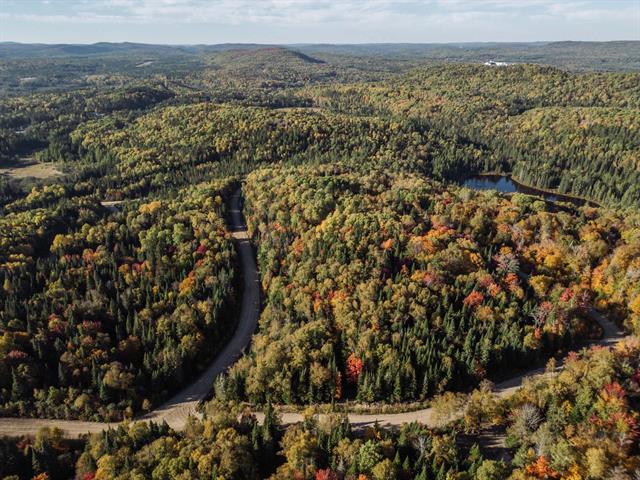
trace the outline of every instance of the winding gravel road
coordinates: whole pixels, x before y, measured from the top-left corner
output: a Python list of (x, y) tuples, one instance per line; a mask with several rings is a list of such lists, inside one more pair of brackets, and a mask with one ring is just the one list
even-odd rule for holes
[[(232, 338), (208, 368), (191, 384), (154, 410), (136, 420), (160, 422), (166, 421), (172, 428), (180, 429), (184, 426), (189, 415), (197, 415), (197, 406), (211, 391), (215, 378), (237, 360), (250, 342), (253, 333), (256, 328), (260, 311), (260, 292), (259, 277), (253, 252), (241, 208), (241, 189), (238, 189), (230, 199), (230, 228), (239, 258), (244, 282), (243, 296), (237, 326)], [(34, 434), (42, 427), (57, 427), (63, 430), (67, 436), (74, 437), (88, 433), (98, 432), (118, 424), (108, 423), (68, 420), (17, 418), (0, 418), (0, 435), (12, 436)]]
[[(159, 407), (148, 414), (137, 419), (143, 421), (166, 422), (174, 429), (182, 429), (190, 415), (198, 417), (197, 406), (210, 392), (215, 378), (237, 360), (249, 344), (260, 314), (260, 297), (259, 274), (241, 208), (241, 190), (239, 189), (230, 200), (230, 226), (240, 261), (244, 280), (244, 290), (237, 328), (231, 340), (208, 368), (197, 380)], [(118, 424), (69, 420), (18, 418), (0, 418), (0, 435), (16, 436), (21, 435), (33, 435), (42, 427), (58, 427), (69, 437), (75, 437), (88, 433), (98, 432)], [(414, 411), (388, 414), (349, 414), (350, 423), (356, 428), (377, 423), (382, 426), (396, 426), (415, 421), (434, 427), (431, 408)], [(591, 319), (599, 323), (603, 330), (603, 338), (596, 343), (605, 346), (610, 346), (626, 337), (613, 322), (592, 308), (587, 312)], [(537, 368), (495, 385), (494, 393), (501, 397), (507, 397), (514, 393), (522, 384), (525, 378), (544, 374), (544, 368)], [(295, 413), (285, 413), (280, 416), (284, 425), (302, 421), (302, 415)], [(262, 421), (263, 417), (262, 412), (256, 412), (257, 420)]]

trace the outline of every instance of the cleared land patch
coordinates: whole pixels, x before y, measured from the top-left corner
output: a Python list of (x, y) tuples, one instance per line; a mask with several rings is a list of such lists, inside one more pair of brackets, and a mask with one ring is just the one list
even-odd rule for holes
[(54, 164), (50, 163), (38, 163), (34, 158), (26, 158), (6, 166), (0, 169), (0, 175), (18, 179), (25, 178), (30, 178), (45, 179), (63, 175), (63, 173), (58, 170)]

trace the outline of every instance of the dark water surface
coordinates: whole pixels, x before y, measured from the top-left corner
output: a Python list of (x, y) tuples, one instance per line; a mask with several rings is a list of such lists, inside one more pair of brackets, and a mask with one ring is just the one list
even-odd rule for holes
[(513, 181), (511, 178), (501, 175), (478, 175), (469, 178), (462, 183), (462, 186), (477, 190), (495, 190), (505, 193), (521, 193), (531, 195), (541, 196), (547, 200), (555, 202), (570, 202), (576, 205), (580, 205), (591, 204), (586, 200), (568, 196), (557, 193), (551, 193), (531, 187), (525, 186)]

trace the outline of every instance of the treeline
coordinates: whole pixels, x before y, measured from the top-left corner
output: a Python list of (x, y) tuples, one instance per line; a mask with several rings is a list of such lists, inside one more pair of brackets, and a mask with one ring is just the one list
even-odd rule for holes
[[(48, 207), (33, 208), (1, 217), (2, 233), (13, 232), (2, 240), (0, 272), (0, 322), (3, 332), (0, 342), (0, 408), (3, 415), (117, 420), (151, 408), (190, 378), (211, 359), (230, 334), (235, 317), (231, 313), (236, 301), (235, 254), (224, 221), (225, 200), (230, 194), (232, 181), (219, 181), (183, 189), (172, 198), (117, 206), (121, 211), (106, 215), (102, 207), (86, 199), (55, 201)], [(28, 197), (7, 207), (18, 209), (23, 202), (37, 203), (38, 190)], [(42, 197), (59, 193), (43, 191)], [(75, 210), (66, 204), (77, 205)]]
[[(35, 474), (50, 476), (37, 478), (72, 478), (71, 460), (75, 461), (75, 478), (100, 480), (153, 478), (159, 480), (221, 478), (232, 480), (271, 479), (331, 480), (346, 479), (396, 480), (402, 478), (419, 480), (457, 478), (461, 479), (500, 480), (504, 478), (496, 475), (507, 473), (510, 469), (503, 463), (485, 459), (477, 445), (467, 448), (456, 445), (456, 431), (436, 432), (418, 424), (407, 424), (398, 432), (377, 427), (369, 428), (364, 432), (352, 432), (345, 416), (333, 415), (319, 421), (311, 413), (303, 423), (283, 428), (276, 414), (269, 413), (265, 422), (259, 425), (254, 416), (239, 411), (226, 405), (212, 405), (210, 416), (203, 421), (194, 420), (181, 432), (175, 432), (167, 427), (137, 423), (93, 435), (85, 442), (84, 453), (58, 438), (59, 432), (43, 430), (36, 441), (23, 439), (17, 444), (6, 439), (0, 440), (5, 461), (0, 467), (0, 474), (29, 478)], [(44, 458), (38, 462), (29, 462), (37, 450)]]
[[(488, 377), (495, 378), (531, 364), (578, 339), (598, 335), (596, 326), (585, 320), (585, 309), (591, 305), (594, 292), (590, 286), (590, 272), (617, 249), (622, 228), (636, 229), (638, 217), (629, 215), (627, 228), (622, 218), (568, 206), (563, 211), (527, 195), (505, 197), (493, 192), (477, 192), (440, 185), (415, 176), (333, 165), (324, 167), (264, 168), (249, 174), (245, 190), (247, 223), (258, 248), (258, 258), (266, 301), (250, 354), (239, 361), (217, 387), (219, 397), (288, 403), (329, 402), (353, 398), (362, 402), (398, 402), (427, 398), (445, 390), (465, 388)], [(636, 329), (635, 303), (620, 303), (627, 328)], [(625, 285), (628, 298), (639, 294), (637, 282), (616, 279)]]
[[(176, 432), (163, 425), (136, 423), (92, 435), (83, 444), (62, 439), (59, 431), (44, 429), (34, 438), (0, 439), (0, 476), (7, 478), (143, 479), (153, 478), (158, 480), (220, 478), (230, 479), (371, 480), (415, 479), (420, 480), (521, 480), (554, 479), (633, 480), (640, 470), (639, 436), (637, 426), (640, 419), (640, 344), (635, 340), (624, 343), (612, 350), (594, 348), (571, 354), (561, 373), (539, 377), (527, 383), (510, 398), (498, 399), (484, 387), (465, 396), (444, 395), (435, 402), (433, 417), (442, 419), (442, 427), (433, 429), (414, 423), (404, 425), (398, 430), (388, 430), (375, 425), (353, 431), (345, 416), (338, 414), (317, 415), (312, 409), (305, 410), (303, 422), (284, 427), (269, 403), (261, 423), (251, 414), (232, 403), (211, 402), (205, 407), (205, 420), (190, 420), (183, 432)], [(495, 451), (486, 444), (490, 441), (505, 443)]]
[(640, 179), (638, 149), (638, 119), (640, 115), (640, 85), (638, 74), (589, 73), (572, 74), (548, 67), (517, 65), (501, 68), (487, 67), (480, 65), (435, 65), (374, 85), (358, 84), (308, 88), (303, 93), (314, 99), (315, 105), (353, 114), (370, 114), (374, 111), (391, 117), (418, 117), (439, 131), (459, 135), (486, 147), (491, 153), (489, 162), (473, 164), (469, 173), (494, 170), (513, 173), (518, 180), (535, 186), (588, 197), (612, 205), (619, 204), (636, 206), (640, 205)]

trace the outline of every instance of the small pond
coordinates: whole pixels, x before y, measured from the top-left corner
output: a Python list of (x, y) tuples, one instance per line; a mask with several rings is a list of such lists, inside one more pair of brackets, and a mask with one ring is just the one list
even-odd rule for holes
[(574, 197), (563, 195), (558, 193), (556, 194), (551, 193), (531, 187), (525, 186), (514, 181), (510, 177), (501, 175), (476, 175), (465, 180), (461, 185), (465, 187), (477, 190), (495, 190), (505, 193), (520, 193), (541, 196), (547, 200), (555, 202), (559, 201), (566, 202), (570, 202), (577, 205), (593, 204), (586, 200)]

